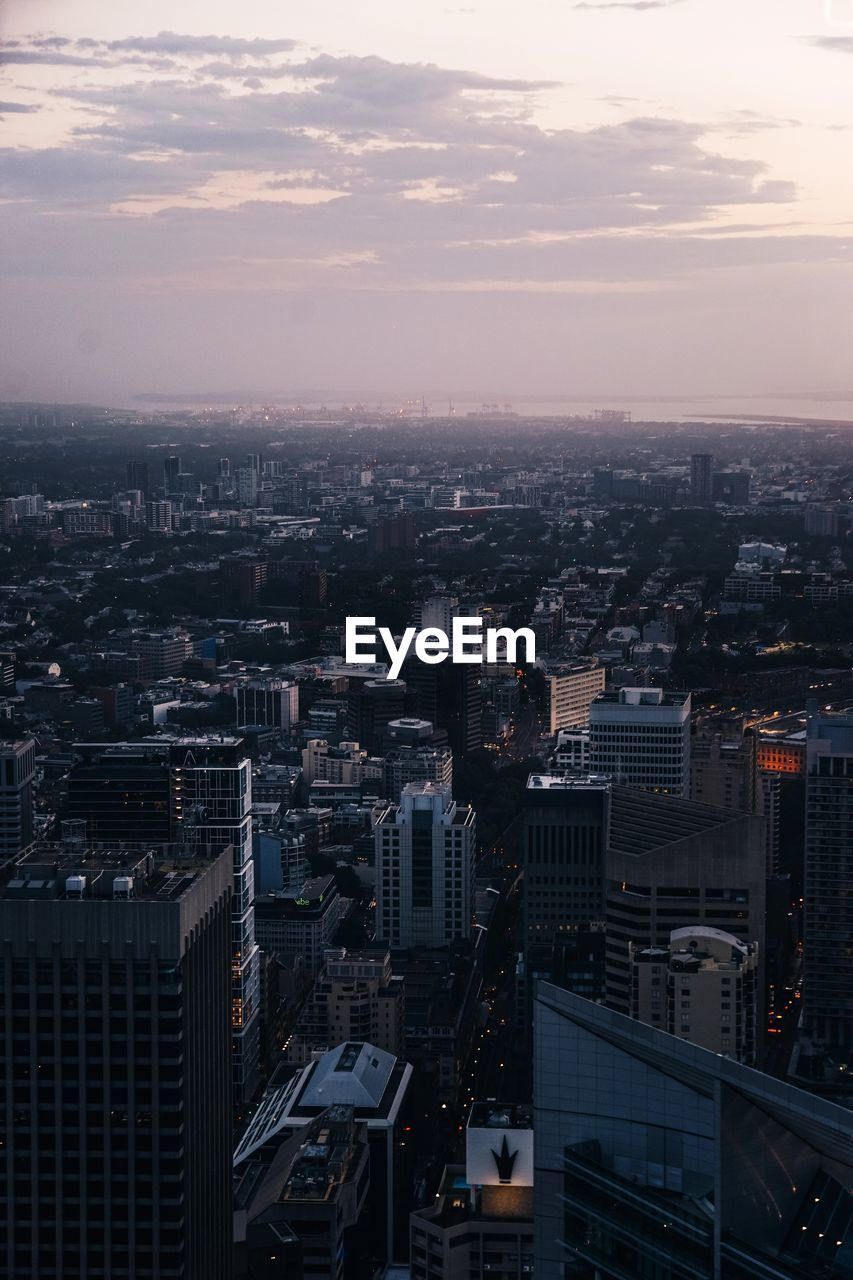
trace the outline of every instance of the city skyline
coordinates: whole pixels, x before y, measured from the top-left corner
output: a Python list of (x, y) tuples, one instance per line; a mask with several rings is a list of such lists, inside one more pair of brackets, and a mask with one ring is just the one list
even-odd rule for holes
[(842, 0), (756, 0), (747, 10), (702, 0), (540, 3), (521, 12), (506, 0), (460, 7), (427, 3), (409, 23), (385, 0), (352, 10), (337, 0), (289, 12), (265, 3), (171, 6), (7, 1), (2, 16), (3, 215), (7, 250), (0, 396), (16, 400), (81, 399), (115, 403), (165, 396), (227, 396), (234, 388), (264, 395), (399, 394), (636, 398), (641, 403), (719, 399), (718, 412), (774, 411), (846, 416), (853, 399), (847, 380), (850, 179), (846, 136), (853, 15)]

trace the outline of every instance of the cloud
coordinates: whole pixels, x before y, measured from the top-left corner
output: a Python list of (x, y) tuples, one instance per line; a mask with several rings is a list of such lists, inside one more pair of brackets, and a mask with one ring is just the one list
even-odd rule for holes
[(20, 114), (37, 112), (41, 109), (39, 105), (35, 104), (26, 104), (18, 102), (8, 101), (0, 101), (0, 114)]

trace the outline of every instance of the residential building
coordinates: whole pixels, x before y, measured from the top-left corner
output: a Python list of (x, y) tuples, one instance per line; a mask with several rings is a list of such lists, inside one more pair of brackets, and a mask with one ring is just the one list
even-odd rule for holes
[(547, 674), (549, 693), (549, 707), (550, 733), (555, 735), (559, 730), (585, 728), (589, 723), (589, 711), (591, 703), (605, 689), (605, 670), (593, 659), (588, 661), (581, 661), (550, 668)]
[(634, 944), (630, 945), (630, 1016), (707, 1049), (754, 1067), (757, 1063), (758, 1028), (757, 1023), (757, 994), (758, 960), (756, 944), (737, 939), (730, 933), (700, 925), (672, 930), (668, 949)]

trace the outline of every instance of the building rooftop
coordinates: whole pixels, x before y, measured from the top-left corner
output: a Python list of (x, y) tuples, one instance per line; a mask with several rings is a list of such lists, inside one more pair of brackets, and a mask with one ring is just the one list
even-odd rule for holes
[(110, 846), (69, 848), (58, 844), (36, 844), (21, 857), (5, 866), (0, 884), (0, 898), (28, 900), (60, 899), (69, 901), (88, 900), (124, 900), (173, 901), (180, 898), (211, 865), (211, 857), (201, 856), (199, 849), (185, 856), (179, 846), (171, 852), (145, 846), (133, 849)]

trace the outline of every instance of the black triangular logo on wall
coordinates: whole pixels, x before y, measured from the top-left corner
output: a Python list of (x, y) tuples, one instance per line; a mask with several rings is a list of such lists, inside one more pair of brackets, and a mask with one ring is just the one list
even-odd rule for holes
[(500, 1184), (511, 1184), (514, 1165), (518, 1155), (518, 1149), (510, 1154), (507, 1138), (504, 1133), (500, 1151), (491, 1150), (496, 1166)]

